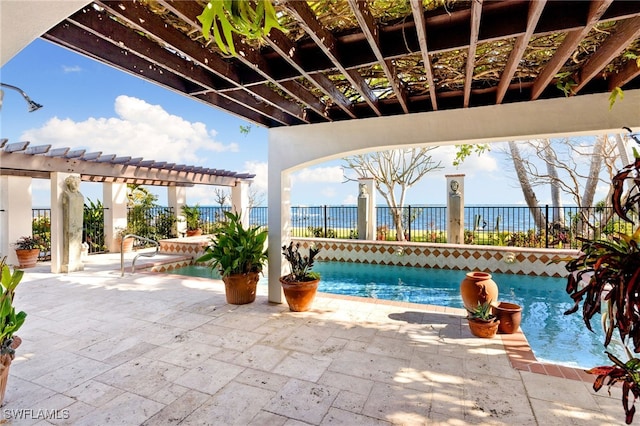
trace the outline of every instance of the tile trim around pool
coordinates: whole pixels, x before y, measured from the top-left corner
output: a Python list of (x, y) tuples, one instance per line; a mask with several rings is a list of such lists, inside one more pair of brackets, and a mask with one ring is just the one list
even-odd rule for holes
[[(512, 367), (517, 370), (580, 381), (590, 384), (593, 382), (593, 376), (586, 373), (584, 369), (569, 367), (557, 364), (539, 362), (532, 351), (526, 338), (520, 329), (515, 334), (500, 334), (496, 335), (502, 342)], [(418, 304), (408, 302), (392, 301), (380, 299), (371, 299), (357, 296), (341, 295), (326, 293), (322, 293), (323, 297), (338, 299), (350, 300), (367, 303), (405, 307), (418, 307), (435, 312), (448, 313), (456, 315), (465, 315), (465, 309), (447, 307), (434, 305)]]

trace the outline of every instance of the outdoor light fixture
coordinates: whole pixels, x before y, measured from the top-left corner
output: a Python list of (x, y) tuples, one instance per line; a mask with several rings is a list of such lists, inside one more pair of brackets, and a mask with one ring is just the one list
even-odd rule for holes
[[(24, 98), (28, 104), (29, 112), (33, 112), (43, 107), (43, 105), (37, 103), (30, 99), (24, 91), (19, 88), (18, 87), (3, 83), (0, 83), (0, 86), (15, 90), (19, 92)], [(0, 93), (0, 108), (2, 104), (2, 93)]]

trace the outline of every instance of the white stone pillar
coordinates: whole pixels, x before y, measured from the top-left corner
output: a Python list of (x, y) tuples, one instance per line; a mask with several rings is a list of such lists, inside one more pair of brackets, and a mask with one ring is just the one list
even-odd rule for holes
[(358, 231), (359, 239), (370, 240), (376, 240), (376, 228), (377, 224), (376, 211), (376, 197), (375, 180), (372, 178), (358, 178), (360, 192), (365, 191), (367, 195), (366, 200), (366, 207), (362, 207), (365, 209), (364, 214), (366, 218), (366, 222), (364, 226), (364, 232), (361, 237), (360, 220), (360, 199), (358, 202)]
[(231, 195), (232, 211), (241, 215), (241, 222), (246, 228), (249, 224), (249, 188), (251, 184), (251, 181), (243, 180), (239, 180), (231, 190)]
[(127, 193), (127, 185), (124, 183), (103, 183), (103, 204), (105, 208), (104, 221), (105, 243), (110, 252), (119, 252), (120, 248), (117, 242), (117, 234), (119, 229), (123, 229), (127, 227), (127, 204), (128, 200)]
[(20, 237), (32, 235), (32, 178), (20, 176), (0, 176), (0, 258), (7, 255), (7, 262), (12, 265), (18, 265), (14, 244)]
[(446, 175), (447, 189), (447, 242), (451, 244), (464, 244), (464, 174), (454, 174), (452, 175)]
[(176, 223), (174, 226), (174, 231), (177, 236), (184, 236), (186, 233), (186, 221), (182, 212), (182, 208), (186, 203), (186, 187), (169, 186), (167, 189), (168, 201), (168, 207), (173, 209), (173, 213), (177, 219)]

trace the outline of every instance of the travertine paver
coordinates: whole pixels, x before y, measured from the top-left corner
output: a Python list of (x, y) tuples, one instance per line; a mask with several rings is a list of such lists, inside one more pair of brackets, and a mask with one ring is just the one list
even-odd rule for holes
[[(17, 306), (30, 314), (20, 334), (24, 340), (13, 363), (2, 416), (19, 424), (227, 425), (232, 424), (252, 425), (424, 425), (606, 425), (623, 423), (619, 389), (610, 398), (604, 391), (596, 395), (587, 383), (513, 370), (500, 340), (474, 339), (459, 312), (435, 312), (425, 306), (376, 303), (347, 298), (318, 296), (311, 312), (293, 314), (286, 305), (267, 303), (265, 286), (260, 287), (256, 303), (240, 306), (227, 305), (221, 281), (140, 273), (121, 278), (117, 263), (97, 257), (89, 258), (85, 271), (62, 275), (49, 274), (45, 264), (27, 272), (18, 292)], [(38, 410), (49, 410), (49, 418), (34, 418)]]

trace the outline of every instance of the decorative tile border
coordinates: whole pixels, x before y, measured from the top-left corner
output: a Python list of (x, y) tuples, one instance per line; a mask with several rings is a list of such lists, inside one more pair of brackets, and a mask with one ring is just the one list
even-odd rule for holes
[[(326, 239), (314, 238), (295, 238), (294, 241), (300, 242), (303, 248), (307, 248), (312, 244), (321, 247), (318, 260), (420, 267), (457, 270), (477, 270), (487, 272), (519, 274), (541, 276), (566, 277), (567, 273), (565, 266), (566, 262), (559, 260), (577, 255), (578, 250), (552, 249), (533, 249), (510, 247), (401, 242)], [(549, 263), (556, 260), (559, 263)]]

